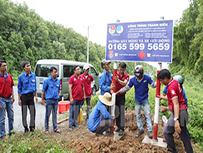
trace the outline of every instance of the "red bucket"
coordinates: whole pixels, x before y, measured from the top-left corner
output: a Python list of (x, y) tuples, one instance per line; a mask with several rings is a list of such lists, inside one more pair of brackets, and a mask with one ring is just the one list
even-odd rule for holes
[(69, 110), (70, 108), (70, 102), (68, 101), (59, 101), (58, 104), (58, 111), (60, 115), (62, 113)]

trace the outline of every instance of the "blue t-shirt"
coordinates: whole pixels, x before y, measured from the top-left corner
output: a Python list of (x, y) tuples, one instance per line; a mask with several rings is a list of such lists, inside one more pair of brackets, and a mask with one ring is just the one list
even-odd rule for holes
[(99, 78), (99, 87), (101, 91), (101, 95), (104, 95), (106, 93), (104, 92), (109, 92), (110, 94), (110, 86), (112, 81), (112, 77), (111, 72), (106, 73), (108, 72), (105, 70), (103, 70), (103, 72)]
[[(186, 106), (187, 106), (187, 102), (188, 102), (184, 88), (182, 86), (183, 94), (185, 101)], [(166, 86), (163, 91), (164, 94), (167, 94), (167, 86)]]
[(59, 99), (59, 95), (58, 93), (60, 89), (60, 81), (57, 77), (54, 81), (53, 79), (50, 75), (49, 78), (44, 81), (43, 86), (42, 92), (43, 92), (47, 93), (45, 94), (45, 98), (46, 100), (50, 99), (54, 99), (55, 100)]
[(144, 76), (141, 82), (140, 83), (137, 79), (137, 77), (135, 77), (131, 78), (129, 84), (128, 82), (128, 86), (131, 88), (133, 86), (134, 86), (135, 92), (135, 99), (139, 100), (137, 101), (142, 101), (143, 99), (148, 98), (148, 91), (149, 89), (148, 84), (150, 84), (150, 86), (153, 82), (152, 78), (148, 75), (144, 74)]
[(36, 90), (37, 92), (36, 80), (36, 76), (35, 74), (31, 72), (30, 75), (30, 76), (25, 72), (19, 76), (18, 79), (18, 93), (22, 94), (21, 95), (35, 92)]
[(107, 110), (105, 105), (99, 100), (91, 113), (88, 120), (87, 126), (90, 131), (94, 132), (97, 128), (97, 127), (101, 121), (102, 119), (102, 115), (105, 119), (109, 119), (113, 120), (112, 116), (111, 116)]

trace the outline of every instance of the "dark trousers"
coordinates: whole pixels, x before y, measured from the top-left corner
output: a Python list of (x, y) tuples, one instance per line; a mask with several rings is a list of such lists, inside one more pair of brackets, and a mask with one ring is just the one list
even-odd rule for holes
[[(179, 121), (181, 129), (181, 133), (179, 135), (184, 144), (185, 149), (187, 153), (193, 153), (193, 150), (191, 144), (190, 137), (187, 130), (186, 124), (188, 120), (188, 114), (187, 110), (180, 110), (179, 117)], [(175, 125), (174, 120), (174, 112), (169, 119), (164, 129), (164, 136), (166, 140), (168, 148), (170, 152), (175, 153), (177, 152), (174, 141), (173, 135), (175, 131), (175, 127), (173, 126)]]
[(34, 94), (32, 93), (27, 93), (29, 94), (21, 95), (22, 107), (21, 105), (22, 111), (22, 119), (23, 125), (25, 129), (25, 131), (28, 131), (27, 116), (27, 107), (28, 107), (30, 114), (30, 131), (34, 131), (35, 127), (35, 116), (36, 112), (34, 102)]
[(87, 115), (86, 119), (90, 119), (89, 118), (91, 107), (90, 103), (91, 97), (87, 97), (86, 99), (87, 107)]
[(103, 134), (104, 130), (105, 131), (112, 126), (113, 122), (113, 120), (109, 119), (105, 119), (103, 116), (102, 119), (98, 126), (97, 125), (97, 129), (92, 133), (101, 134)]
[(125, 124), (125, 95), (117, 95), (116, 98), (115, 114), (116, 119), (116, 123), (117, 127), (123, 130), (124, 130)]

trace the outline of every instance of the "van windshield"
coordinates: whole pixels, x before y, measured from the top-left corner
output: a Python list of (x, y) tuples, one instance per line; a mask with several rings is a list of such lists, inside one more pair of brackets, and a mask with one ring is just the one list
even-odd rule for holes
[(35, 72), (36, 76), (43, 77), (49, 77), (51, 75), (50, 70), (51, 67), (55, 67), (58, 71), (58, 75), (59, 73), (59, 65), (47, 64), (38, 64), (36, 67)]

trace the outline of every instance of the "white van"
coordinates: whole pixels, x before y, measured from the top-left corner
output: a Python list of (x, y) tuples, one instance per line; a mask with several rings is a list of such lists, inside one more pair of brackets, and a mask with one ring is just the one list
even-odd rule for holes
[[(53, 66), (57, 68), (58, 72), (58, 79), (60, 79), (60, 81), (62, 89), (60, 93), (60, 100), (63, 96), (65, 100), (66, 99), (69, 99), (69, 78), (74, 74), (73, 70), (73, 66), (78, 65), (80, 66), (81, 70), (81, 75), (83, 72), (83, 66), (88, 63), (64, 60), (52, 59), (45, 59), (43, 60), (39, 60), (37, 63), (35, 67), (35, 71), (37, 84), (37, 93), (38, 97), (41, 97), (42, 90), (44, 81), (45, 80), (50, 76), (50, 68)], [(95, 92), (99, 90), (99, 82), (98, 84), (99, 75), (93, 66), (94, 65), (89, 64), (90, 68), (89, 73), (90, 74), (93, 76), (94, 80), (91, 84), (93, 96), (94, 95), (97, 93)]]

